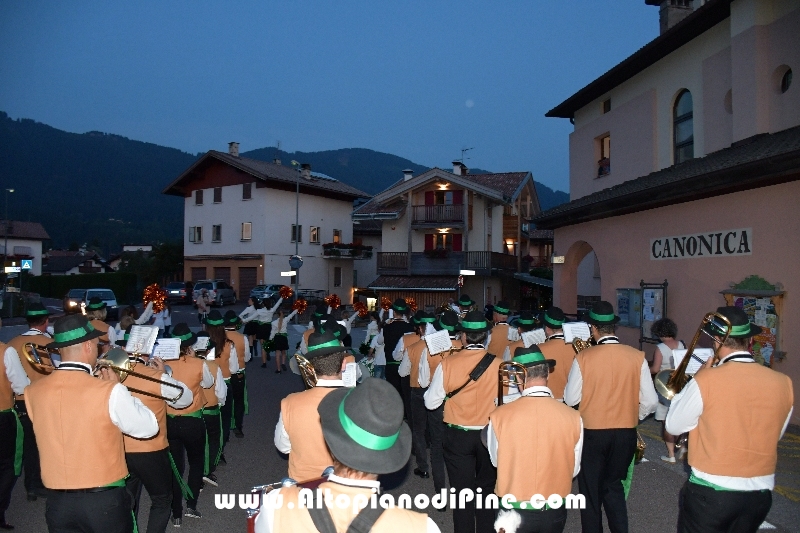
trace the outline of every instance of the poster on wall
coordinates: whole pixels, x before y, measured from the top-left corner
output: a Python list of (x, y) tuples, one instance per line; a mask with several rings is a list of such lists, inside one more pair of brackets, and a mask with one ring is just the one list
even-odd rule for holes
[(761, 357), (766, 365), (771, 366), (773, 352), (777, 349), (777, 343), (778, 316), (775, 305), (770, 297), (761, 298), (746, 296), (734, 296), (733, 305), (743, 309), (753, 323), (762, 327), (762, 332), (753, 338), (752, 354), (757, 358)]
[(639, 313), (640, 341), (640, 348), (641, 350), (643, 343), (659, 344), (661, 340), (651, 335), (651, 326), (657, 321), (667, 316), (667, 291), (668, 283), (665, 279), (663, 283), (647, 283), (642, 280), (640, 283), (641, 299), (641, 303)]

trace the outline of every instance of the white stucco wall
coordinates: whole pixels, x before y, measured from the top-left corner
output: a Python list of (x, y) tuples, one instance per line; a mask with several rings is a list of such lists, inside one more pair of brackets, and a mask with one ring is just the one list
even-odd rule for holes
[[(33, 259), (33, 268), (27, 273), (33, 275), (41, 275), (42, 261), (42, 242), (38, 240), (19, 239), (10, 237), (8, 239), (8, 251), (9, 255), (14, 255), (14, 246), (26, 247), (30, 247)], [(5, 239), (0, 237), (0, 253), (4, 249), (5, 243)]]

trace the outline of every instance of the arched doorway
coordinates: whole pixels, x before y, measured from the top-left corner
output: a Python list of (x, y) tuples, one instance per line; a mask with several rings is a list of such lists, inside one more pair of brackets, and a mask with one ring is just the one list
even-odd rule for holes
[(592, 302), (600, 299), (601, 291), (601, 283), (599, 261), (591, 245), (584, 241), (577, 241), (570, 246), (566, 254), (564, 263), (560, 270), (558, 282), (558, 304), (566, 313), (575, 314), (579, 308), (587, 309)]

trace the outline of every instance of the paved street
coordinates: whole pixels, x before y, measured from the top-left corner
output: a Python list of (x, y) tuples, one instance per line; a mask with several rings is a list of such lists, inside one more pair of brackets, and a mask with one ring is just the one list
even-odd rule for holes
[[(200, 497), (198, 508), (203, 515), (202, 519), (184, 518), (182, 531), (194, 532), (245, 531), (245, 512), (240, 510), (216, 510), (212, 496), (217, 493), (234, 494), (246, 492), (253, 485), (281, 480), (286, 474), (287, 460), (276, 451), (273, 442), (273, 431), (278, 418), (280, 399), (292, 392), (302, 390), (301, 378), (291, 373), (274, 374), (274, 365), (262, 370), (257, 362), (250, 362), (247, 367), (250, 414), (245, 418), (244, 439), (238, 439), (232, 436), (226, 451), (228, 465), (218, 468), (219, 488), (207, 487)], [(660, 428), (655, 421), (649, 420), (642, 425), (641, 432), (648, 443), (645, 462), (636, 467), (629, 501), (630, 531), (635, 532), (670, 532), (675, 530), (679, 491), (686, 478), (685, 465), (668, 465), (658, 459), (665, 452), (659, 438)], [(777, 527), (776, 532), (797, 531), (797, 523), (800, 516), (800, 434), (788, 432), (779, 445), (780, 455), (774, 503), (767, 521)], [(46, 532), (44, 517), (45, 501), (27, 502), (21, 478), (16, 484), (7, 518), (20, 533)], [(405, 470), (383, 478), (384, 485), (392, 494), (432, 492), (432, 480), (422, 480), (412, 475), (412, 464)], [(196, 327), (197, 318), (192, 307), (175, 305), (173, 323), (185, 320)], [(432, 510), (431, 515), (444, 532), (452, 532), (451, 513)], [(570, 511), (566, 532), (580, 532), (579, 511)], [(7, 340), (25, 329), (20, 326), (0, 328), (0, 340)], [(145, 496), (139, 518), (141, 523), (146, 523), (149, 502)], [(354, 346), (358, 346), (364, 335), (364, 329), (353, 329)], [(299, 330), (290, 332), (290, 347), (300, 340)], [(102, 460), (103, 450), (95, 450), (96, 460)]]

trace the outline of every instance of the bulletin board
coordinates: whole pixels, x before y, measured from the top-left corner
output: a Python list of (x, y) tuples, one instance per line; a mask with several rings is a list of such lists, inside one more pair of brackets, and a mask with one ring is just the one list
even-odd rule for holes
[(762, 333), (753, 337), (753, 343), (752, 352), (756, 361), (772, 368), (774, 360), (781, 360), (786, 354), (780, 350), (780, 320), (784, 291), (758, 290), (742, 290), (732, 289), (722, 292), (727, 305), (739, 307), (743, 309), (752, 323), (762, 327)]
[(657, 344), (661, 342), (658, 338), (651, 335), (650, 330), (653, 323), (667, 316), (667, 294), (668, 282), (666, 279), (661, 283), (647, 283), (641, 280), (640, 285), (642, 297), (640, 312), (640, 350), (644, 343)]

